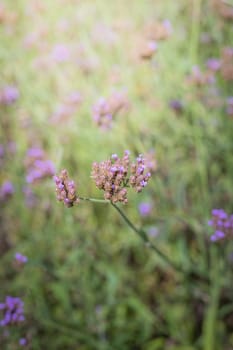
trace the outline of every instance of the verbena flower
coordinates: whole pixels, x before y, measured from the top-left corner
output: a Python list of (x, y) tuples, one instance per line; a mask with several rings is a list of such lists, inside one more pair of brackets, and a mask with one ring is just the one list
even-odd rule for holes
[(212, 218), (208, 223), (209, 226), (213, 227), (214, 231), (215, 230), (214, 234), (212, 234), (210, 238), (212, 242), (213, 242), (230, 238), (233, 236), (233, 214), (229, 215), (222, 209), (213, 209), (212, 212)]
[(22, 300), (18, 297), (7, 296), (4, 303), (0, 303), (0, 311), (1, 309), (4, 315), (3, 318), (0, 322), (0, 326), (4, 327), (21, 323), (25, 320), (24, 311), (24, 304)]
[(140, 154), (135, 163), (130, 162), (129, 151), (125, 151), (123, 157), (119, 158), (117, 154), (113, 154), (111, 158), (105, 161), (99, 162), (101, 163), (94, 162), (92, 168), (91, 176), (94, 180), (97, 187), (98, 188), (104, 191), (104, 198), (113, 202), (113, 203), (120, 202), (127, 203), (127, 187), (131, 186), (133, 188), (138, 192), (140, 192), (146, 186), (151, 174), (146, 171), (145, 159)]
[(172, 100), (169, 103), (169, 107), (178, 114), (183, 112), (184, 107), (182, 102), (180, 100), (176, 99)]
[(93, 112), (92, 116), (94, 121), (97, 125), (98, 126), (104, 130), (108, 130), (112, 128), (112, 124), (114, 119), (115, 119), (119, 112), (123, 110), (128, 108), (128, 101), (126, 95), (122, 92), (114, 92), (110, 97), (106, 98), (100, 98), (94, 106), (93, 108)]
[(130, 178), (129, 179), (129, 183), (136, 191), (137, 192), (141, 192), (143, 188), (147, 185), (149, 178), (150, 180), (151, 174), (150, 172), (146, 172), (146, 166), (145, 159), (141, 153), (137, 158), (135, 163), (132, 163), (130, 168), (131, 172)]
[(140, 215), (143, 217), (146, 217), (150, 215), (152, 211), (153, 208), (151, 203), (147, 202), (141, 202), (138, 207)]
[(14, 188), (13, 184), (9, 181), (5, 181), (0, 188), (0, 200), (3, 201), (8, 199), (12, 196), (14, 192)]
[(27, 257), (18, 252), (16, 252), (15, 255), (15, 259), (17, 262), (18, 263), (21, 265), (25, 264), (26, 262), (27, 264), (28, 259)]
[(71, 207), (79, 202), (78, 196), (76, 194), (76, 186), (73, 180), (69, 179), (68, 173), (66, 169), (65, 169), (61, 171), (60, 175), (56, 176), (54, 176), (54, 180), (56, 185), (56, 193), (58, 201), (63, 201), (63, 202), (67, 207)]
[(61, 62), (67, 62), (70, 58), (70, 51), (68, 47), (66, 45), (62, 44), (58, 44), (54, 46), (52, 53), (52, 57), (55, 61), (60, 63)]
[(1, 92), (0, 90), (0, 104), (9, 105), (13, 104), (14, 102), (18, 100), (19, 96), (19, 92), (17, 88), (14, 86), (5, 86)]
[(216, 71), (218, 71), (221, 67), (221, 60), (220, 60), (216, 58), (210, 58), (206, 61), (206, 65), (208, 69), (215, 72)]
[(53, 162), (50, 160), (46, 159), (45, 153), (42, 149), (35, 147), (31, 147), (27, 152), (25, 160), (25, 164), (27, 171), (26, 179), (27, 183), (32, 184), (33, 184), (41, 180), (54, 175), (55, 173), (55, 168)]
[(20, 338), (19, 341), (19, 345), (22, 346), (26, 346), (27, 344), (27, 339), (25, 338)]

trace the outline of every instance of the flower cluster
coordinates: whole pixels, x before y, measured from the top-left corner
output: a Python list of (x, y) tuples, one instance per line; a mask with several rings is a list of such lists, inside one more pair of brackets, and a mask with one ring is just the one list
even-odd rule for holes
[(35, 147), (36, 148), (30, 148), (27, 152), (25, 160), (25, 165), (27, 169), (27, 174), (26, 179), (27, 183), (32, 184), (33, 184), (45, 178), (53, 176), (55, 172), (55, 168), (53, 163), (52, 162), (52, 161), (46, 159), (45, 154), (43, 150)]
[(145, 158), (140, 154), (137, 158), (135, 163), (132, 163), (131, 166), (131, 175), (129, 179), (129, 182), (132, 187), (138, 192), (141, 192), (143, 188), (147, 185), (148, 181), (151, 176), (151, 173), (149, 172), (145, 172), (146, 168), (146, 165)]
[(212, 242), (213, 242), (221, 240), (228, 238), (233, 235), (233, 215), (229, 215), (222, 209), (213, 209), (212, 212), (212, 219), (208, 222), (209, 226), (212, 226), (215, 230), (214, 234), (210, 238)]
[(4, 303), (0, 303), (0, 308), (4, 313), (4, 317), (0, 322), (0, 326), (5, 327), (11, 325), (17, 324), (22, 322), (25, 320), (24, 313), (24, 304), (21, 299), (17, 297), (7, 296)]
[(98, 100), (93, 109), (93, 119), (96, 124), (101, 128), (104, 130), (108, 130), (112, 127), (112, 123), (114, 119), (121, 110), (129, 108), (128, 107), (128, 102), (126, 97), (124, 93), (120, 92), (115, 92), (108, 98), (102, 98)]
[(17, 101), (19, 97), (19, 93), (18, 89), (14, 86), (5, 86), (1, 92), (0, 90), (0, 104), (6, 105), (10, 105)]
[(68, 173), (66, 169), (65, 169), (61, 171), (60, 175), (56, 176), (54, 176), (54, 180), (56, 185), (56, 193), (58, 201), (63, 201), (63, 202), (67, 207), (71, 207), (79, 202), (78, 196), (76, 194), (76, 187), (74, 181), (69, 179)]
[(97, 163), (98, 162), (93, 163), (92, 171), (91, 175), (95, 182), (96, 186), (100, 189), (104, 191), (104, 198), (113, 202), (113, 203), (120, 202), (127, 203), (127, 191), (126, 187), (132, 186), (137, 192), (141, 192), (146, 185), (151, 175), (148, 171), (147, 173), (146, 170), (145, 159), (140, 154), (135, 163), (130, 163), (129, 151), (125, 151), (124, 155), (121, 159), (115, 154), (112, 155), (111, 159)]

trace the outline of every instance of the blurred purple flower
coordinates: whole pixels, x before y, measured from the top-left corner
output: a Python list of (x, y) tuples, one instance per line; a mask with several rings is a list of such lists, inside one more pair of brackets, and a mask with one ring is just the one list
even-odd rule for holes
[(24, 313), (24, 304), (20, 298), (16, 297), (7, 296), (4, 303), (0, 303), (0, 311), (1, 309), (4, 313), (4, 317), (0, 322), (0, 326), (5, 327), (9, 325), (17, 324), (22, 322), (25, 320)]
[(20, 346), (26, 346), (27, 345), (27, 341), (26, 338), (20, 338), (19, 343)]
[(27, 175), (26, 178), (27, 183), (34, 183), (38, 181), (39, 180), (44, 179), (44, 178), (53, 176), (55, 173), (55, 168), (53, 163), (49, 160), (42, 160), (36, 159), (38, 160), (35, 160), (33, 168), (32, 168), (29, 170)]
[(57, 62), (67, 62), (69, 60), (70, 56), (70, 51), (66, 45), (62, 44), (58, 44), (53, 48), (52, 55), (53, 59)]
[(211, 226), (215, 230), (214, 234), (211, 235), (210, 239), (213, 243), (214, 242), (228, 238), (232, 237), (233, 235), (233, 215), (229, 215), (222, 209), (213, 209), (212, 212), (212, 219), (208, 221), (208, 225)]
[(27, 153), (27, 157), (36, 158), (40, 158), (44, 157), (44, 152), (41, 148), (35, 147), (31, 147), (33, 148), (28, 149)]
[(27, 263), (28, 259), (27, 257), (18, 252), (16, 252), (15, 255), (15, 259), (19, 264), (23, 264)]
[(7, 86), (3, 88), (3, 89), (0, 93), (0, 103), (7, 105), (10, 105), (14, 103), (19, 97), (19, 93), (18, 89), (14, 86)]
[(153, 208), (151, 203), (147, 202), (143, 202), (139, 204), (139, 210), (140, 214), (142, 217), (146, 217), (150, 215), (152, 211), (152, 207)]
[(13, 184), (9, 181), (5, 181), (0, 188), (0, 198), (1, 200), (5, 200), (9, 198), (13, 195), (14, 191), (14, 189)]
[(175, 100), (171, 100), (169, 103), (169, 107), (177, 113), (182, 113), (183, 109), (183, 104), (180, 100), (174, 99)]
[(221, 67), (221, 61), (219, 59), (213, 58), (211, 58), (207, 60), (206, 64), (207, 68), (213, 71), (218, 71)]

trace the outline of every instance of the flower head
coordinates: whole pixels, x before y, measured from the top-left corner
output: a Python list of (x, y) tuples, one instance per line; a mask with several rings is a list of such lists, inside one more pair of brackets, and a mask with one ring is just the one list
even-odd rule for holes
[(0, 326), (5, 327), (11, 325), (17, 324), (22, 322), (25, 320), (24, 311), (24, 304), (21, 299), (17, 297), (7, 296), (4, 303), (0, 303), (0, 310), (2, 310), (4, 314), (3, 318), (0, 322)]
[(18, 89), (14, 86), (7, 86), (1, 91), (0, 92), (0, 103), (6, 105), (10, 105), (14, 103), (19, 97), (19, 93)]
[(35, 147), (31, 147), (33, 148), (28, 149), (25, 159), (25, 165), (27, 169), (27, 171), (26, 180), (28, 184), (33, 184), (38, 182), (42, 180), (43, 179), (53, 176), (55, 172), (55, 168), (53, 162), (50, 160), (46, 159), (45, 153), (41, 148)]
[(112, 125), (113, 121), (120, 112), (125, 109), (128, 108), (128, 102), (127, 98), (123, 92), (114, 92), (110, 97), (106, 98), (100, 98), (94, 106), (93, 109), (93, 119), (94, 121), (97, 125), (98, 126), (104, 130), (108, 130), (112, 128)]
[(9, 199), (13, 194), (14, 192), (14, 188), (13, 184), (9, 181), (5, 181), (0, 188), (0, 200), (4, 201), (5, 200)]
[(78, 196), (76, 194), (76, 188), (75, 184), (73, 180), (69, 179), (68, 173), (66, 169), (65, 169), (61, 171), (60, 175), (56, 176), (54, 176), (54, 180), (56, 185), (56, 192), (58, 201), (63, 201), (63, 202), (67, 207), (71, 207), (79, 202)]
[(129, 151), (125, 151), (123, 157), (121, 158), (116, 154), (112, 155), (111, 159), (97, 163), (98, 162), (93, 163), (92, 171), (91, 175), (95, 182), (96, 186), (100, 189), (104, 191), (104, 198), (113, 202), (113, 203), (120, 202), (127, 203), (127, 187), (131, 186), (133, 188), (139, 193), (146, 185), (150, 177), (150, 173), (146, 171), (145, 161), (141, 154), (137, 159), (135, 163), (130, 163), (130, 155)]
[(18, 252), (16, 252), (15, 256), (15, 260), (16, 260), (18, 264), (22, 265), (26, 263), (27, 263), (28, 259), (27, 257)]
[(232, 237), (233, 235), (233, 215), (229, 215), (222, 209), (213, 209), (212, 212), (212, 218), (208, 223), (208, 225), (214, 228), (215, 232), (211, 235), (210, 240), (213, 242), (226, 239)]
[(152, 204), (148, 202), (142, 202), (139, 204), (139, 208), (138, 206), (140, 214), (142, 217), (146, 217), (150, 215), (152, 210)]

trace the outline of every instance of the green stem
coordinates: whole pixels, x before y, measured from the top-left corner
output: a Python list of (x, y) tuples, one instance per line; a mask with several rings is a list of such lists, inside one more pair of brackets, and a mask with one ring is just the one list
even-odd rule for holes
[(172, 261), (159, 249), (150, 241), (147, 235), (144, 230), (140, 229), (139, 229), (135, 226), (134, 225), (124, 213), (117, 205), (111, 202), (112, 205), (118, 212), (124, 220), (133, 231), (140, 236), (141, 239), (145, 242), (148, 247), (156, 252), (160, 257), (163, 260), (174, 269), (179, 272), (186, 273), (182, 268)]
[(213, 282), (213, 284), (209, 287), (211, 288), (210, 301), (209, 307), (207, 309), (206, 315), (204, 320), (203, 329), (203, 338), (204, 336), (203, 343), (203, 350), (215, 350), (217, 345), (216, 342), (217, 321), (218, 317), (219, 300), (221, 291), (221, 281), (220, 283), (221, 278), (217, 273), (216, 275)]
[(105, 204), (110, 203), (110, 201), (108, 200), (99, 199), (84, 197), (79, 197), (80, 201), (81, 200), (92, 202), (100, 203)]
[(190, 43), (191, 43), (190, 49), (191, 59), (193, 63), (197, 63), (198, 48), (199, 44), (200, 26), (200, 20), (201, 12), (202, 0), (193, 0), (192, 3), (192, 15), (191, 34), (191, 39)]
[(151, 250), (155, 251), (158, 256), (176, 271), (181, 273), (185, 275), (185, 276), (193, 274), (193, 275), (197, 276), (201, 276), (205, 277), (202, 272), (194, 268), (192, 268), (188, 270), (181, 267), (181, 266), (174, 262), (150, 241), (146, 233), (143, 229), (138, 229), (117, 205), (109, 200), (105, 200), (92, 198), (84, 197), (79, 197), (80, 200), (83, 200), (96, 203), (109, 204), (111, 204), (118, 212), (127, 224), (144, 242)]

